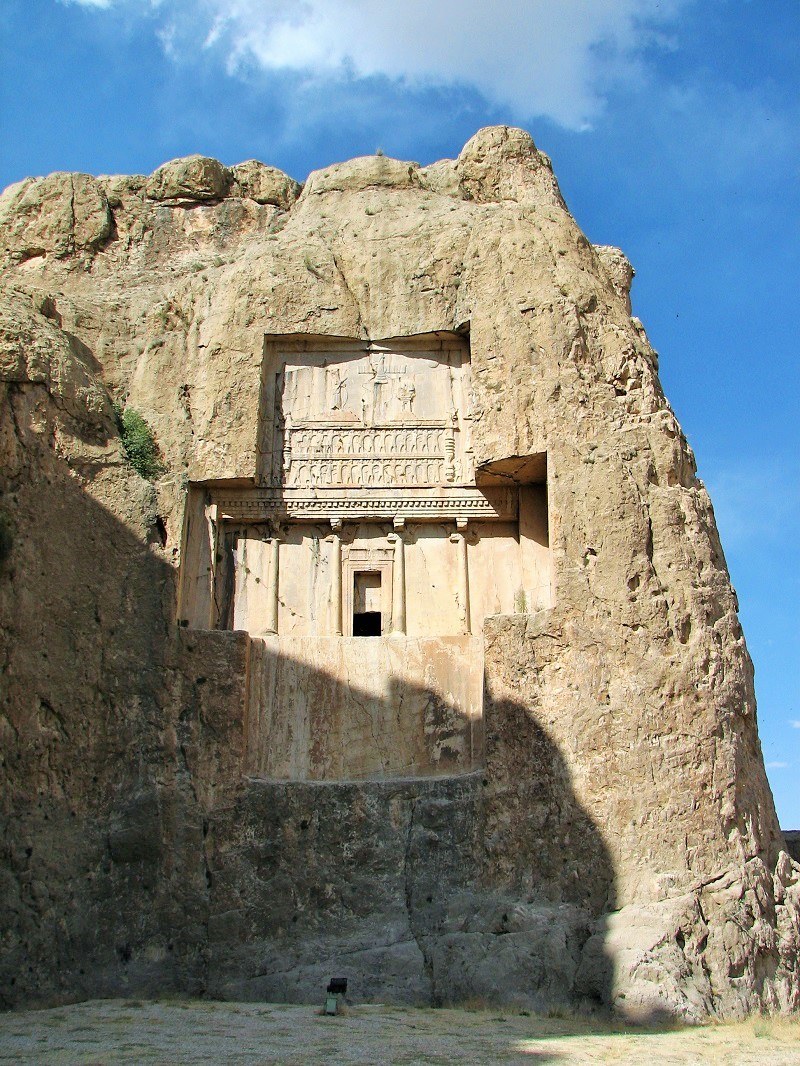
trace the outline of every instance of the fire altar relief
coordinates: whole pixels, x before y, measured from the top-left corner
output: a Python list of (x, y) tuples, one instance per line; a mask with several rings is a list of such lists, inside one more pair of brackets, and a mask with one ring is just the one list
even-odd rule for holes
[(247, 748), (250, 772), (280, 779), (341, 779), (468, 772), (482, 759), (482, 631), (484, 618), (492, 614), (530, 612), (550, 605), (550, 565), (545, 484), (519, 484), (498, 477), (492, 486), (476, 487), (473, 453), (469, 346), (464, 336), (442, 333), (378, 342), (299, 336), (266, 338), (259, 434), (261, 462), (258, 484), (247, 487), (195, 486), (190, 493), (183, 552), (180, 615), (184, 626), (244, 630), (251, 635)]

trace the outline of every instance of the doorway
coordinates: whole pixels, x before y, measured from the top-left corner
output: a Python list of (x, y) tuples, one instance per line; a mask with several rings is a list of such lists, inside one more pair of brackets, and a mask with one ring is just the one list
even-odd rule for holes
[(381, 609), (382, 587), (381, 573), (377, 571), (358, 571), (354, 572), (352, 630), (353, 636), (382, 636), (383, 622)]

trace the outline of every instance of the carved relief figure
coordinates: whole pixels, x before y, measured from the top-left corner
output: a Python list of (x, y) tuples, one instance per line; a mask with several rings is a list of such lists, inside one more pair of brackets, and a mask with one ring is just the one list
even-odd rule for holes
[(401, 412), (413, 413), (413, 405), (416, 393), (413, 375), (408, 375), (399, 381), (398, 386), (398, 396), (400, 400), (401, 408)]
[(344, 411), (348, 400), (347, 383), (347, 379), (342, 374), (338, 367), (331, 368), (332, 386), (332, 401), (331, 408), (335, 411)]
[(384, 386), (388, 384), (389, 380), (386, 374), (385, 357), (382, 353), (375, 357), (370, 357), (369, 363), (372, 380), (372, 422), (376, 423), (381, 420), (384, 414), (384, 400), (383, 396)]

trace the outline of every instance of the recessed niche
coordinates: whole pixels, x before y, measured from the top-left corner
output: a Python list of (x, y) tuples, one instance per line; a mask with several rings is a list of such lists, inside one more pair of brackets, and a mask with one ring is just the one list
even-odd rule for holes
[[(483, 468), (477, 485), (473, 453), (469, 346), (465, 336), (443, 333), (371, 343), (333, 338), (273, 337), (266, 340), (259, 437), (262, 459), (259, 485), (210, 484), (191, 488), (184, 537), (179, 617), (191, 627), (246, 630), (262, 649), (251, 654), (251, 707), (249, 747), (253, 772), (297, 778), (363, 777), (411, 773), (461, 773), (480, 763), (479, 721), (482, 702), (482, 629), (486, 616), (537, 611), (551, 603), (545, 454), (498, 462)], [(388, 749), (375, 738), (394, 736)], [(275, 715), (292, 719), (279, 728)], [(446, 731), (453, 743), (439, 744)]]

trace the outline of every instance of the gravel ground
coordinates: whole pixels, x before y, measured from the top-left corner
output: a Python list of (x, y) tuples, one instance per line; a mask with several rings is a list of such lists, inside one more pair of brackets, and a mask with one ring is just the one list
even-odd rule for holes
[(650, 1063), (800, 1064), (800, 1020), (754, 1019), (743, 1023), (671, 1030), (638, 1029), (588, 1020), (544, 1018), (512, 1012), (416, 1009), (369, 1006), (351, 1007), (335, 1018), (323, 1017), (317, 1008), (309, 1006), (196, 1002), (95, 1001), (73, 1006), (0, 1015), (0, 1062), (48, 1064), (169, 1063), (337, 1064), (342, 1063), (398, 1064), (593, 1063)]

